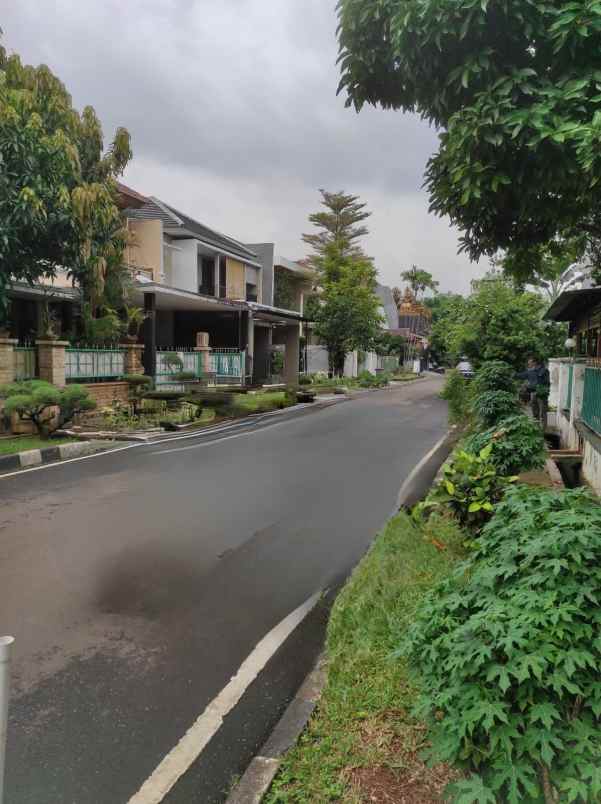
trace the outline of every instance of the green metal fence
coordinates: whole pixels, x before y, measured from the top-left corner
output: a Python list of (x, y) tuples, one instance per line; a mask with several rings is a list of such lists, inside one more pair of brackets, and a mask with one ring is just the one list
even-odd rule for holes
[(122, 376), (125, 372), (125, 350), (120, 348), (110, 349), (82, 348), (66, 348), (65, 353), (65, 376), (67, 381), (79, 381), (84, 380), (89, 382), (115, 380)]
[(245, 351), (232, 350), (226, 349), (217, 349), (212, 351), (210, 358), (212, 371), (218, 384), (242, 384), (245, 376)]
[(601, 368), (586, 367), (585, 371), (583, 400), (581, 417), (583, 422), (593, 430), (601, 436)]
[(37, 375), (37, 350), (35, 346), (17, 346), (14, 350), (15, 372), (15, 380), (25, 380), (34, 379)]

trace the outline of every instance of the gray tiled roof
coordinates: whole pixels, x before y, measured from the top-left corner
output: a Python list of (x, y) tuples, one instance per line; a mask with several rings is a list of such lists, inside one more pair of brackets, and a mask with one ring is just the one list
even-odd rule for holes
[[(243, 260), (257, 260), (256, 254), (238, 241), (228, 236), (209, 228), (153, 196), (148, 202), (138, 209), (126, 209), (127, 216), (134, 219), (153, 220), (160, 219), (173, 237), (178, 237), (178, 230), (185, 230), (195, 236), (218, 249), (222, 249), (239, 257)], [(184, 237), (184, 231), (179, 236)]]

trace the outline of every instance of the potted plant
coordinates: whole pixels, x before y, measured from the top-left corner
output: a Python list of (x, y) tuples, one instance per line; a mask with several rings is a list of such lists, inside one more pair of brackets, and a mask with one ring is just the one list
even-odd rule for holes
[(127, 342), (134, 343), (138, 341), (139, 334), (141, 327), (147, 316), (147, 313), (142, 308), (132, 305), (126, 305), (124, 308), (124, 313), (125, 317), (124, 321), (125, 335), (124, 337)]

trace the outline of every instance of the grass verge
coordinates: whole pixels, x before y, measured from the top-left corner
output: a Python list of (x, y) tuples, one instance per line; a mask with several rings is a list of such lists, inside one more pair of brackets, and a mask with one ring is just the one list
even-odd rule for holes
[(350, 578), (333, 607), (327, 634), (328, 679), (319, 707), (296, 747), (287, 755), (266, 799), (269, 804), (323, 804), (334, 801), (356, 804), (365, 801), (396, 801), (425, 803), (439, 800), (443, 789), (455, 773), (445, 766), (426, 767), (418, 756), (425, 739), (424, 727), (409, 714), (417, 693), (404, 662), (389, 658), (426, 592), (447, 575), (460, 556), (464, 535), (453, 522), (434, 515), (424, 526), (418, 526), (404, 513), (392, 518)]
[(75, 439), (67, 438), (60, 438), (44, 439), (34, 436), (29, 437), (21, 437), (0, 439), (0, 455), (14, 454), (23, 451), (34, 449), (40, 449), (57, 446), (61, 444), (72, 442)]

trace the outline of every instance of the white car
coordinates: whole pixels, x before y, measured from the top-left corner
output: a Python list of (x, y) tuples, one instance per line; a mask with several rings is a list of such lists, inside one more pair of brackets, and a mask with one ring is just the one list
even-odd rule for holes
[(473, 378), (474, 372), (472, 365), (468, 360), (463, 359), (456, 365), (456, 370), (460, 372), (464, 378), (469, 379)]

